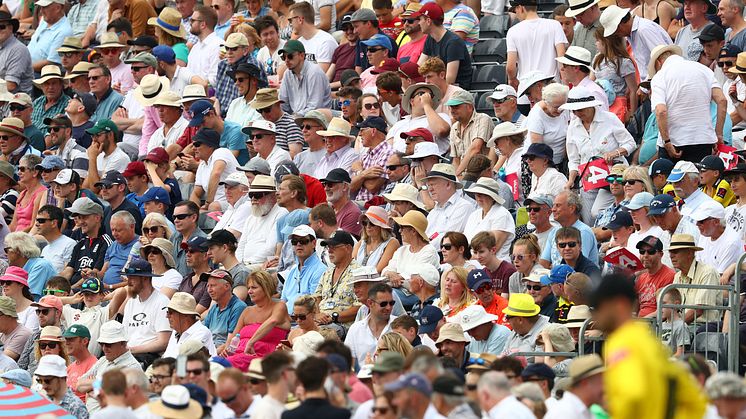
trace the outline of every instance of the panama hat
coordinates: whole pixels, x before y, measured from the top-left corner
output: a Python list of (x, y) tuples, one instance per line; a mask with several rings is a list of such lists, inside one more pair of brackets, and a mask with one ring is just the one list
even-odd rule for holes
[(428, 224), (427, 218), (420, 212), (415, 210), (409, 210), (404, 216), (400, 217), (394, 217), (393, 220), (401, 226), (409, 226), (414, 228), (426, 242), (430, 241), (426, 233), (426, 231)]
[(158, 16), (149, 18), (147, 23), (151, 26), (157, 26), (167, 33), (181, 39), (186, 39), (187, 36), (181, 24), (181, 15), (175, 8), (167, 7), (162, 10)]
[(487, 177), (480, 177), (477, 182), (472, 184), (469, 188), (465, 189), (465, 192), (476, 193), (486, 195), (493, 199), (496, 203), (500, 205), (504, 205), (505, 201), (499, 194), (499, 183), (495, 180), (491, 178)]
[(317, 131), (317, 135), (324, 137), (344, 136), (348, 138), (355, 138), (350, 134), (351, 130), (351, 124), (342, 118), (334, 117), (329, 123), (327, 129)]
[(200, 315), (196, 310), (197, 304), (195, 298), (191, 294), (184, 292), (175, 292), (171, 298), (166, 308), (170, 309), (182, 314), (189, 315)]
[(438, 163), (433, 165), (432, 169), (428, 172), (426, 177), (422, 179), (425, 180), (435, 178), (441, 178), (449, 181), (455, 183), (457, 189), (463, 188), (463, 186), (457, 179), (455, 173), (455, 169), (453, 165), (449, 163)]
[(601, 101), (600, 101), (594, 97), (591, 91), (584, 87), (576, 86), (568, 92), (567, 102), (559, 107), (560, 110), (564, 110), (573, 111), (602, 105)]
[(539, 81), (552, 80), (554, 76), (544, 74), (543, 72), (536, 70), (527, 73), (519, 78), (519, 83), (517, 91), (517, 96), (520, 97), (524, 95), (529, 88)]
[(100, 44), (94, 47), (95, 49), (108, 48), (124, 48), (128, 46), (119, 43), (118, 35), (114, 32), (104, 32), (100, 38)]
[(697, 246), (693, 236), (689, 234), (674, 234), (671, 239), (668, 250), (692, 249), (696, 251), (700, 251), (704, 249)]
[(157, 249), (161, 252), (164, 257), (166, 265), (172, 268), (177, 267), (173, 256), (174, 251), (172, 241), (162, 238), (155, 238), (148, 244), (144, 246), (140, 249), (140, 254), (143, 259), (148, 260), (146, 255), (149, 249)]
[(535, 303), (533, 298), (531, 295), (523, 293), (512, 293), (509, 298), (508, 306), (502, 310), (503, 314), (516, 317), (532, 317), (538, 315), (542, 309)]
[(179, 108), (183, 106), (180, 101), (181, 97), (175, 92), (171, 90), (168, 90), (158, 95), (153, 103), (154, 106), (160, 106), (175, 107)]
[(170, 89), (170, 80), (166, 77), (160, 77), (155, 74), (149, 74), (143, 77), (139, 85), (135, 90), (134, 95), (136, 100), (143, 106), (152, 106), (161, 94), (164, 93)]
[(570, 46), (563, 56), (555, 58), (556, 61), (565, 65), (574, 66), (581, 66), (586, 68), (592, 72), (595, 72), (591, 66), (592, 58), (591, 52), (584, 48), (577, 46)]
[(406, 183), (397, 183), (391, 192), (383, 194), (384, 199), (390, 202), (399, 201), (403, 201), (410, 202), (418, 208), (423, 209), (425, 208), (423, 203), (419, 199), (419, 191), (413, 185)]
[(69, 80), (79, 77), (87, 77), (88, 73), (91, 68), (96, 67), (96, 64), (88, 62), (82, 61), (74, 65), (73, 69), (64, 76), (64, 79)]
[(256, 91), (255, 97), (250, 106), (254, 109), (258, 110), (267, 108), (273, 105), (278, 102), (280, 102), (279, 97), (279, 93), (278, 89), (274, 88), (263, 88)]
[(436, 86), (432, 84), (424, 83), (417, 83), (409, 86), (406, 90), (404, 94), (402, 99), (401, 104), (402, 109), (409, 114), (411, 114), (410, 100), (412, 96), (416, 91), (424, 88), (430, 90), (432, 98), (432, 107), (437, 108), (442, 98), (442, 93), (440, 89)]
[(54, 64), (46, 65), (42, 68), (39, 79), (34, 79), (33, 83), (37, 85), (41, 85), (50, 80), (54, 79), (58, 79), (63, 80), (63, 75), (60, 67)]
[(569, 311), (567, 316), (567, 320), (565, 324), (568, 328), (581, 328), (585, 321), (591, 318), (591, 313), (589, 307), (586, 305), (578, 305), (576, 306), (572, 306)]
[(191, 84), (186, 86), (182, 92), (182, 98), (179, 103), (184, 103), (198, 100), (203, 99), (207, 99), (204, 86), (199, 84)]
[(605, 369), (604, 363), (601, 357), (597, 354), (586, 355), (580, 356), (572, 360), (569, 365), (569, 377), (573, 386), (584, 379), (597, 374), (603, 373)]
[(648, 64), (648, 78), (652, 79), (655, 75), (657, 71), (655, 67), (655, 63), (658, 58), (665, 53), (669, 52), (681, 56), (682, 54), (682, 49), (678, 45), (672, 44), (674, 45), (659, 45), (654, 48), (651, 52), (650, 60)]
[(23, 121), (18, 118), (12, 117), (5, 117), (0, 123), (0, 132), (4, 132), (20, 136), (25, 138), (24, 131), (24, 125)]
[(82, 52), (86, 50), (83, 48), (82, 43), (80, 37), (71, 36), (69, 37), (65, 37), (62, 44), (56, 51), (60, 53), (73, 52)]
[(161, 399), (148, 403), (149, 410), (154, 414), (165, 418), (178, 419), (190, 419), (202, 417), (203, 411), (202, 406), (196, 401), (191, 399), (189, 391), (184, 385), (169, 385), (164, 388), (161, 394)]
[(599, 3), (601, 0), (569, 0), (568, 8), (565, 12), (565, 17), (574, 17), (582, 13), (586, 10), (590, 8), (594, 5)]
[(276, 185), (273, 177), (264, 175), (256, 175), (251, 183), (249, 193), (258, 192), (276, 192)]
[(728, 71), (735, 74), (746, 74), (746, 52), (742, 52), (737, 55), (737, 57), (735, 65), (731, 67)]

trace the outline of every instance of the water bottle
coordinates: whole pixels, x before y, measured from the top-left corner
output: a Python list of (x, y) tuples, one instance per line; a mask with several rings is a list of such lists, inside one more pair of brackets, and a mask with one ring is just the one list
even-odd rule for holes
[(227, 349), (228, 354), (234, 354), (236, 351), (239, 345), (240, 341), (240, 334), (236, 334), (231, 340)]

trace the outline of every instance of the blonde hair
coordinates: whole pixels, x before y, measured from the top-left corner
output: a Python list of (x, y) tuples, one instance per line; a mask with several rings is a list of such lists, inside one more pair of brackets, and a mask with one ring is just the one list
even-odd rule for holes
[(443, 278), (447, 278), (449, 274), (453, 273), (463, 287), (463, 291), (458, 301), (453, 302), (449, 301), (449, 297), (445, 294), (445, 280), (441, 281), (441, 288), (440, 293), (441, 297), (437, 305), (439, 308), (443, 309), (446, 307), (450, 307), (450, 313), (456, 313), (475, 302), (476, 298), (472, 294), (469, 289), (467, 282), (468, 270), (462, 267), (454, 267), (445, 273)]
[(378, 342), (379, 346), (383, 346), (386, 350), (396, 352), (400, 354), (405, 358), (407, 358), (413, 349), (412, 345), (408, 341), (408, 340), (398, 333), (394, 332), (387, 332), (380, 337)]
[(627, 167), (624, 171), (623, 176), (623, 180), (638, 180), (643, 182), (645, 190), (646, 191), (654, 195), (654, 192), (650, 178), (646, 169), (640, 166), (634, 165)]
[[(61, 338), (60, 341), (49, 340), (49, 342), (57, 342), (59, 350), (59, 356), (65, 360), (65, 364), (67, 365), (71, 364), (69, 358), (65, 348), (64, 339)], [(41, 351), (39, 345), (40, 340), (37, 340), (34, 344), (35, 360), (39, 361), (42, 356)]]
[(273, 295), (277, 292), (277, 283), (275, 279), (268, 272), (264, 270), (258, 270), (253, 272), (248, 276), (247, 281), (247, 285), (250, 281), (254, 281), (264, 292), (268, 300), (271, 300)]
[(170, 240), (172, 233), (169, 227), (168, 222), (166, 218), (163, 214), (153, 212), (146, 215), (142, 223), (143, 226), (159, 226), (163, 228), (165, 232), (165, 238)]
[(317, 312), (317, 306), (315, 298), (309, 295), (301, 295), (296, 298), (294, 302), (294, 306), (301, 306), (305, 308), (309, 313), (313, 313)]
[(236, 32), (243, 33), (246, 37), (250, 45), (253, 45), (254, 50), (262, 48), (263, 46), (261, 39), (255, 29), (250, 25), (246, 23), (242, 23), (236, 27)]

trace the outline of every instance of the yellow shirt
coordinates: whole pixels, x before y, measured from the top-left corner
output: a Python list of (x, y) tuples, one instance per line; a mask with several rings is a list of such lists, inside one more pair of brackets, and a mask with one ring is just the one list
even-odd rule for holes
[[(611, 334), (604, 348), (604, 357), (608, 366), (604, 376), (605, 392), (608, 402), (610, 416), (617, 419), (665, 418), (668, 409), (676, 409), (670, 418), (681, 419), (701, 419), (705, 411), (706, 401), (692, 376), (679, 365), (669, 360), (670, 352), (651, 332), (647, 323), (630, 321)], [(675, 388), (675, 400), (668, 407), (669, 387)]]
[(726, 207), (736, 202), (737, 198), (731, 188), (729, 184), (726, 180), (720, 180), (713, 186), (706, 186), (701, 188), (705, 194), (713, 198), (717, 202)]
[(677, 195), (675, 191), (674, 187), (671, 183), (667, 183), (664, 187), (662, 191), (663, 194), (667, 194), (674, 198), (674, 202), (678, 203), (680, 199)]

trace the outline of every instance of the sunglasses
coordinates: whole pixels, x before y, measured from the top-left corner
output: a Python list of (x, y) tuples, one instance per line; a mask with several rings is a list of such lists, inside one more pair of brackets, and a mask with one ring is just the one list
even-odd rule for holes
[(44, 308), (42, 309), (36, 309), (37, 316), (38, 315), (42, 315), (46, 316), (49, 314), (50, 310), (49, 308)]
[(633, 185), (638, 182), (643, 182), (640, 180), (633, 179), (630, 179), (622, 181), (622, 184), (625, 186), (629, 185)]
[[(260, 379), (254, 378), (250, 378), (249, 381), (252, 385), (256, 385), (260, 384), (264, 382), (265, 381)], [(228, 401), (224, 401), (224, 403), (229, 403)], [(235, 400), (235, 397), (234, 398)]]
[(491, 291), (493, 287), (492, 286), (490, 283), (485, 283), (475, 290), (473, 291), (478, 294), (480, 294), (489, 291)]
[(263, 108), (258, 110), (259, 113), (263, 114), (271, 112), (272, 108), (271, 106), (269, 107)]
[(240, 48), (242, 47), (225, 47), (226, 51), (234, 52), (236, 51)]
[(49, 128), (48, 126), (48, 132), (58, 132), (64, 128), (65, 127), (53, 126), (55, 127), (50, 126)]
[(391, 171), (395, 170), (400, 167), (405, 166), (404, 164), (399, 164), (397, 165), (387, 165), (386, 168), (387, 170)]
[(42, 291), (42, 295), (53, 295), (57, 293), (63, 293), (66, 291), (59, 289), (45, 289)]
[(131, 66), (131, 71), (133, 72), (137, 72), (142, 70), (146, 68), (148, 68), (148, 66)]
[(35, 170), (34, 168), (31, 168), (23, 166), (19, 166), (18, 169), (19, 172), (23, 173), (23, 172)]
[(102, 185), (102, 189), (106, 189), (107, 190), (113, 188), (118, 185), (117, 183), (113, 183), (113, 184), (106, 185)]
[(109, 348), (116, 344), (114, 343), (106, 343), (100, 342), (100, 344), (102, 347), (103, 348)]
[(717, 65), (722, 68), (728, 66), (728, 67), (732, 67), (734, 63), (733, 61), (721, 61), (723, 62), (718, 62), (718, 64)]
[(380, 104), (376, 102), (372, 103), (368, 103), (364, 104), (364, 108), (367, 110), (378, 109), (380, 109)]
[(374, 414), (379, 413), (383, 415), (387, 414), (389, 412), (390, 408), (388, 407), (372, 407), (372, 413)]
[(236, 77), (235, 80), (238, 83), (243, 83), (244, 81), (248, 80), (248, 78), (242, 77)]
[(567, 247), (571, 248), (575, 248), (577, 246), (577, 242), (573, 241), (569, 242), (567, 242), (557, 243), (558, 247), (563, 249)]
[(58, 346), (58, 342), (39, 342), (39, 347), (41, 350), (50, 349), (56, 349)]
[(263, 198), (269, 194), (269, 192), (257, 192), (251, 193), (251, 191), (248, 195), (251, 200), (258, 200)]
[[(424, 138), (419, 136), (410, 136), (405, 139), (405, 143), (408, 144), (415, 141), (424, 140)], [(415, 161), (413, 158), (412, 161)]]
[(470, 357), (468, 361), (468, 365), (475, 365), (473, 364), (480, 365), (484, 365), (488, 363), (485, 359), (480, 358), (476, 358)]
[[(222, 398), (220, 399), (223, 403), (227, 405), (230, 404), (236, 400), (238, 396), (238, 393), (236, 393), (236, 394), (230, 397), (226, 398)], [(250, 379), (250, 381), (254, 380), (255, 379)]]
[(493, 103), (500, 104), (502, 104), (512, 99), (511, 97), (504, 97), (506, 98), (498, 99), (492, 99)]
[(368, 47), (367, 50), (368, 53), (374, 53), (382, 50), (386, 48), (380, 47)]
[(154, 234), (158, 232), (160, 227), (158, 226), (154, 226), (156, 227), (143, 227), (142, 230), (144, 234), (148, 234), (152, 233)]
[(646, 250), (640, 250), (640, 255), (646, 254), (651, 256), (657, 254), (658, 252), (657, 250), (653, 249), (648, 249)]
[(283, 61), (291, 60), (295, 57), (296, 53), (289, 53), (287, 54), (281, 54), (280, 57)]
[(350, 106), (352, 102), (350, 99), (345, 99), (347, 100), (343, 100), (341, 103), (342, 106)]
[(81, 289), (85, 290), (89, 290), (94, 292), (97, 293), (100, 289), (99, 285), (96, 283), (89, 282), (85, 282), (81, 285)]
[[(0, 281), (0, 286), (9, 286), (15, 282), (13, 281)], [(7, 247), (5, 251), (7, 254), (9, 250)]]
[(37, 216), (36, 221), (36, 223), (41, 224), (43, 224), (51, 220), (48, 218), (38, 218)]
[(304, 321), (307, 319), (307, 315), (295, 315), (295, 314), (290, 316), (293, 321), (299, 321), (297, 320)]
[(445, 244), (442, 244), (440, 249), (450, 251), (453, 247), (453, 245), (449, 243)]
[(312, 242), (311, 241), (310, 239), (291, 239), (291, 243), (293, 246), (298, 245), (302, 245), (304, 246)]
[(106, 55), (112, 55), (120, 53), (118, 48), (101, 48), (100, 51), (101, 54)]
[(393, 308), (396, 303), (396, 301), (392, 300), (391, 301), (387, 301), (377, 302), (380, 308), (385, 308), (387, 305)]
[(173, 217), (178, 220), (183, 220), (195, 214), (194, 214), (188, 213), (190, 214), (174, 214), (174, 216)]
[(27, 107), (20, 105), (19, 105), (14, 104), (10, 106), (10, 110), (13, 111), (17, 112), (21, 112), (27, 109)]
[(146, 256), (150, 254), (161, 255), (162, 255), (162, 251), (158, 249), (150, 248), (145, 251)]
[(212, 8), (216, 10), (220, 10), (220, 6), (216, 4), (214, 4), (210, 6), (212, 7)]
[(403, 19), (401, 20), (405, 23), (409, 23), (410, 24), (414, 23), (418, 21), (417, 19)]
[(614, 183), (623, 183), (623, 176), (615, 175), (611, 175), (606, 177), (606, 181), (611, 184)]
[(186, 371), (187, 375), (190, 375), (199, 376), (205, 372), (203, 369), (191, 369), (193, 370), (188, 370)]
[(251, 139), (260, 139), (266, 138), (264, 137), (269, 135), (267, 134), (250, 134), (248, 137)]
[(301, 129), (308, 130), (318, 129), (322, 127), (318, 126), (315, 126), (307, 124), (305, 124), (301, 126)]
[(536, 213), (540, 212), (542, 208), (540, 207), (534, 207), (530, 206), (525, 208), (528, 210), (526, 211), (530, 213), (532, 212), (536, 212)]
[(542, 290), (544, 286), (540, 285), (526, 285), (526, 288), (527, 290), (540, 291)]
[(477, 384), (468, 384), (467, 383), (466, 388), (468, 391), (473, 391), (477, 390)]
[(100, 76), (88, 76), (88, 80), (91, 81), (96, 81), (101, 78), (105, 76), (102, 75)]

